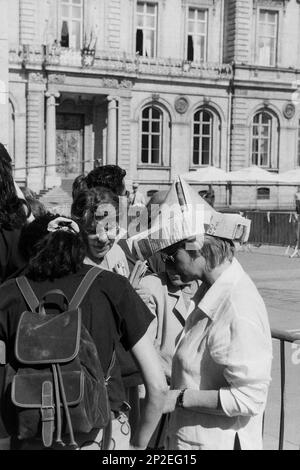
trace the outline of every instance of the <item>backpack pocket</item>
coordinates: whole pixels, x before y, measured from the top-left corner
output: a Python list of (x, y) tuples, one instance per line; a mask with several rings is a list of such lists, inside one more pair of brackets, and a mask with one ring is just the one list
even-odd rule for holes
[[(20, 369), (13, 379), (11, 394), (12, 401), (16, 408), (18, 420), (18, 439), (25, 439), (35, 437), (41, 435), (42, 427), (41, 415), (44, 409), (52, 409), (53, 418), (57, 411), (55, 405), (55, 386), (52, 371), (39, 371), (27, 369)], [(81, 371), (63, 371), (62, 376), (68, 408), (72, 409), (81, 408), (80, 403), (82, 402), (84, 394), (84, 373)], [(54, 394), (51, 402), (45, 407), (43, 400), (43, 388), (44, 384), (50, 384)], [(66, 428), (65, 423), (63, 428)]]
[(22, 314), (18, 325), (15, 344), (15, 352), (17, 360), (24, 364), (39, 364), (62, 363), (69, 362), (75, 358), (79, 351), (81, 324), (81, 311), (79, 307), (78, 309), (72, 311), (68, 311), (58, 315), (41, 315), (27, 311)]

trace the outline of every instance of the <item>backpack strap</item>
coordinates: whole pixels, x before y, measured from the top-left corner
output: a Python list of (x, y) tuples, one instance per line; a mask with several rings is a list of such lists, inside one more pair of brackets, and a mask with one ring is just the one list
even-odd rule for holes
[[(110, 417), (109, 421), (107, 425), (103, 430), (103, 432), (101, 450), (108, 450), (110, 449), (110, 445), (112, 438), (112, 423), (111, 410), (110, 413)], [(107, 387), (109, 381), (111, 377), (111, 373), (116, 361), (116, 353), (114, 348), (112, 355), (112, 356), (107, 372), (105, 379), (105, 383)]]
[(44, 381), (42, 385), (42, 403), (41, 407), (42, 433), (42, 439), (45, 447), (50, 447), (52, 444), (54, 428), (55, 413), (54, 409), (53, 392), (53, 386), (51, 381)]
[(102, 442), (101, 446), (101, 450), (110, 450), (110, 445), (112, 437), (112, 421), (111, 416), (107, 425), (103, 430)]
[(74, 295), (69, 304), (69, 308), (70, 310), (77, 309), (81, 303), (87, 292), (90, 287), (95, 279), (95, 278), (104, 270), (100, 268), (95, 266), (96, 267), (93, 267), (88, 271), (78, 287)]
[(32, 312), (35, 312), (37, 308), (39, 305), (39, 301), (31, 287), (26, 277), (22, 276), (23, 277), (17, 277), (16, 279), (16, 283), (24, 298), (27, 304), (30, 308)]

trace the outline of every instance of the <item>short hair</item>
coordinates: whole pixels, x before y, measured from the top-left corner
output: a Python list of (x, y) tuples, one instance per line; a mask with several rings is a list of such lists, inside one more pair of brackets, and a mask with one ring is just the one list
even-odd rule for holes
[(111, 190), (105, 187), (94, 187), (96, 188), (87, 189), (80, 191), (77, 195), (71, 207), (71, 214), (72, 218), (80, 224), (86, 231), (93, 222), (95, 214), (99, 205), (104, 204), (111, 204), (115, 211), (118, 217), (119, 200), (118, 196)]
[(194, 258), (201, 254), (206, 261), (206, 268), (209, 272), (226, 261), (231, 262), (235, 254), (235, 247), (232, 241), (230, 240), (205, 234), (204, 237), (203, 244), (198, 251), (189, 251), (190, 255)]
[(84, 174), (79, 174), (74, 180), (72, 186), (72, 199), (74, 200), (79, 192), (87, 188), (86, 177)]
[(117, 165), (104, 165), (94, 169), (87, 175), (86, 180), (87, 187), (90, 188), (101, 186), (109, 189), (118, 195), (121, 195), (123, 184), (124, 177), (126, 176), (126, 171)]
[(58, 214), (54, 215), (49, 212), (41, 216), (22, 228), (19, 244), (19, 249), (28, 265), (25, 274), (31, 279), (36, 281), (51, 280), (65, 276), (72, 273), (76, 273), (82, 266), (87, 252), (87, 242), (84, 233), (81, 231), (77, 233), (70, 231), (59, 230), (51, 232), (47, 230), (49, 222), (60, 216)]

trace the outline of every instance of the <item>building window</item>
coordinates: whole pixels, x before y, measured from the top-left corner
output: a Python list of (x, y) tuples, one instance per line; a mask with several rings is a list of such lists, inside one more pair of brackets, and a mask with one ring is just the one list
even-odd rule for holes
[(271, 155), (272, 133), (272, 116), (268, 113), (263, 111), (258, 113), (254, 117), (252, 127), (252, 163), (261, 167), (271, 167)]
[(207, 57), (207, 10), (196, 9), (194, 8), (189, 8), (188, 15), (187, 40), (187, 60), (192, 61), (199, 62), (206, 61)]
[(162, 161), (162, 146), (163, 124), (163, 114), (161, 110), (153, 106), (147, 106), (142, 112), (142, 128), (141, 163), (144, 164), (151, 164), (160, 165)]
[(209, 111), (205, 110), (200, 110), (194, 114), (193, 131), (193, 165), (212, 165), (212, 157), (213, 135), (213, 116)]
[(260, 65), (269, 66), (275, 66), (277, 61), (277, 49), (278, 27), (278, 12), (269, 10), (259, 10), (259, 16), (258, 39), (258, 61)]
[(297, 145), (297, 166), (300, 166), (300, 118), (298, 121), (298, 128)]
[(270, 189), (268, 188), (263, 187), (261, 188), (257, 188), (257, 200), (266, 200), (270, 199)]
[(136, 52), (140, 54), (141, 56), (154, 57), (156, 56), (157, 30), (157, 4), (150, 3), (146, 2), (137, 2), (137, 18), (136, 41)]
[(60, 29), (61, 33), (61, 39), (60, 43), (62, 47), (72, 48), (77, 50), (81, 49), (82, 45), (82, 38), (83, 34), (82, 30), (83, 26), (83, 0), (60, 0), (60, 19), (61, 25)]

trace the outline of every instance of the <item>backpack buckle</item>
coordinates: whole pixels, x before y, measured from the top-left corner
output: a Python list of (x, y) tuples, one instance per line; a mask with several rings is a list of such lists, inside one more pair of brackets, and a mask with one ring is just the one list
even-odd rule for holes
[(54, 406), (42, 406), (41, 410), (42, 420), (43, 421), (49, 421), (54, 420)]

